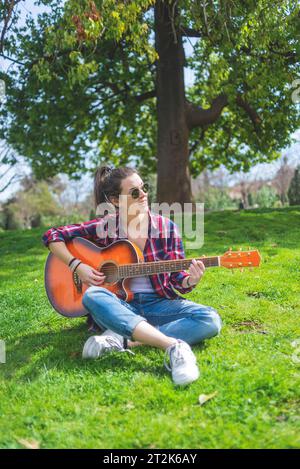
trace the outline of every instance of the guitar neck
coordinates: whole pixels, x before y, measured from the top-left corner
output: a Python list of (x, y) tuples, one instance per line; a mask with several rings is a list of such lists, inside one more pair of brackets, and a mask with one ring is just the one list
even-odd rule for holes
[[(177, 272), (188, 269), (193, 259), (179, 259), (175, 260), (159, 261), (129, 264), (119, 265), (119, 278), (129, 278), (155, 274), (169, 272)], [(218, 255), (213, 257), (197, 258), (195, 259), (202, 261), (205, 267), (220, 267), (220, 259)]]

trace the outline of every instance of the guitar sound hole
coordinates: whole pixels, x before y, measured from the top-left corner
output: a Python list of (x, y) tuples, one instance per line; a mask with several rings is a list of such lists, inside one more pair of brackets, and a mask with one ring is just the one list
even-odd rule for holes
[(112, 284), (117, 282), (118, 280), (118, 268), (115, 264), (111, 262), (107, 262), (102, 265), (100, 270), (105, 276), (105, 283), (107, 283)]

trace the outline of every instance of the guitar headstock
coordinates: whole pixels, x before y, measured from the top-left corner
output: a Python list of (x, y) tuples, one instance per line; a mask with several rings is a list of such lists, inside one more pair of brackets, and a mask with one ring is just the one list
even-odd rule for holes
[(224, 254), (225, 255), (220, 256), (220, 262), (221, 266), (231, 269), (237, 268), (254, 267), (258, 267), (261, 260), (261, 256), (257, 250), (250, 250), (242, 251), (241, 249), (237, 251), (232, 251), (231, 249)]

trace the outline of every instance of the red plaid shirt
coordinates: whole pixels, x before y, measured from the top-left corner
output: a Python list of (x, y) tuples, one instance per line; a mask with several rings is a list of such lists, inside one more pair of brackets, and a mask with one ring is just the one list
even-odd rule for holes
[[(52, 228), (45, 232), (42, 238), (44, 244), (47, 248), (51, 242), (66, 242), (75, 237), (80, 237), (85, 238), (93, 242), (100, 247), (106, 247), (118, 239), (126, 239), (125, 235), (122, 236), (122, 228), (119, 227), (119, 216), (118, 215), (111, 215), (78, 224), (63, 226), (56, 228)], [(185, 258), (183, 245), (177, 225), (168, 218), (157, 214), (151, 213), (149, 209), (149, 220), (148, 237), (143, 252), (145, 262), (181, 259)], [(192, 291), (193, 287), (187, 288), (183, 288), (182, 283), (184, 278), (190, 275), (186, 271), (154, 274), (149, 276), (152, 285), (155, 291), (161, 296), (170, 299), (178, 298), (179, 296), (174, 289), (183, 294)], [(110, 221), (115, 229), (109, 227)]]

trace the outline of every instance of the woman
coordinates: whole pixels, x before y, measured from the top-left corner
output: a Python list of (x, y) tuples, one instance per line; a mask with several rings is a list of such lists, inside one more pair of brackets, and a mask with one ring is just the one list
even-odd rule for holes
[[(83, 295), (83, 304), (94, 320), (105, 331), (102, 335), (89, 337), (83, 348), (83, 358), (97, 358), (111, 350), (124, 351), (140, 344), (145, 344), (165, 350), (170, 365), (165, 362), (166, 368), (171, 372), (174, 383), (180, 385), (191, 383), (200, 376), (195, 356), (189, 346), (217, 335), (221, 328), (221, 319), (213, 308), (194, 303), (178, 295), (174, 289), (183, 294), (192, 291), (202, 278), (205, 268), (203, 263), (194, 259), (188, 271), (165, 273), (131, 279), (130, 289), (134, 292), (134, 298), (130, 303), (118, 298), (115, 294), (100, 286), (105, 282), (104, 274), (75, 259), (66, 247), (65, 242), (77, 236), (86, 238), (104, 247), (121, 238), (127, 238), (138, 246), (143, 253), (145, 262), (161, 260), (172, 260), (185, 257), (182, 242), (176, 225), (169, 219), (151, 212), (148, 205), (147, 186), (135, 170), (129, 167), (115, 168), (102, 167), (95, 172), (94, 191), (96, 206), (109, 206), (116, 212), (88, 222), (50, 229), (43, 236), (44, 244), (74, 271), (75, 270), (82, 281), (90, 286)], [(112, 219), (115, 223), (115, 232), (106, 228)]]

